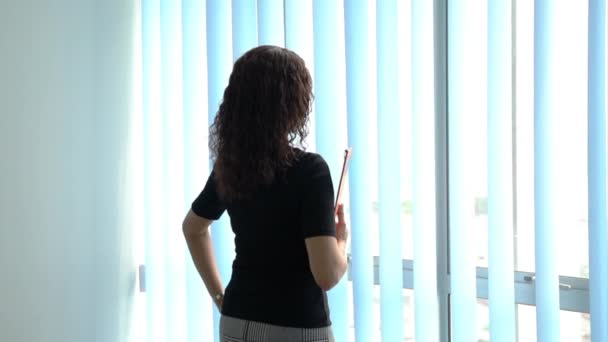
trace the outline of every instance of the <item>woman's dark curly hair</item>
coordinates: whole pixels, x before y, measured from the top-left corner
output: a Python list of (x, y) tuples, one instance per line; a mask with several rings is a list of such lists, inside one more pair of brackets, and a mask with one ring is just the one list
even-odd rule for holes
[(269, 184), (283, 175), (286, 169), (295, 161), (296, 155), (292, 145), (297, 139), (301, 145), (308, 134), (307, 125), (313, 97), (311, 77), (302, 58), (292, 51), (274, 46), (259, 46), (248, 51), (236, 61), (217, 114), (211, 127), (209, 145), (214, 163), (215, 177), (220, 197), (227, 202), (247, 198), (261, 186)]

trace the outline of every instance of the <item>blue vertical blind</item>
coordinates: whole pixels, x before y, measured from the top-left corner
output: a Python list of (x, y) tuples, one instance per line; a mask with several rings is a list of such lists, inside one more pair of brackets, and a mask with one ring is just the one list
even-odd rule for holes
[(162, 90), (161, 85), (160, 2), (151, 0), (147, 6), (143, 6), (142, 21), (142, 87), (144, 122), (144, 136), (145, 152), (144, 163), (145, 171), (145, 242), (145, 260), (147, 267), (146, 281), (147, 301), (147, 334), (149, 341), (162, 341), (166, 339), (165, 316), (166, 309), (165, 300), (165, 276), (164, 267), (165, 263), (163, 242), (165, 229), (164, 222), (163, 169), (163, 155), (158, 151), (163, 151), (162, 116), (161, 96)]
[(551, 231), (557, 227), (556, 216), (556, 191), (559, 187), (554, 170), (556, 164), (557, 152), (555, 146), (558, 138), (555, 133), (554, 103), (557, 93), (555, 89), (555, 76), (559, 73), (551, 57), (557, 52), (556, 48), (555, 25), (559, 25), (555, 19), (555, 2), (548, 0), (535, 0), (534, 47), (534, 145), (535, 223), (536, 291), (537, 319), (537, 337), (539, 342), (559, 341), (559, 282), (556, 258), (557, 260), (556, 236)]
[(259, 45), (268, 45), (285, 46), (284, 19), (284, 9), (283, 0), (258, 0), (258, 24), (259, 28), (258, 33), (259, 41)]
[(512, 64), (512, 0), (499, 0), (488, 3), (488, 96), (488, 260), (489, 285), (488, 292), (490, 315), (490, 334), (493, 341), (516, 341), (513, 273), (514, 263), (513, 176), (513, 144), (512, 129), (513, 125)]
[(232, 41), (233, 51), (233, 60), (235, 60), (250, 49), (258, 45), (257, 5), (255, 0), (234, 0), (232, 3), (232, 27), (233, 37)]
[(401, 114), (399, 110), (398, 55), (395, 47), (399, 44), (397, 20), (398, 16), (397, 0), (376, 1), (377, 58), (378, 160), (380, 253), (379, 278), (381, 286), (380, 301), (382, 341), (400, 341), (404, 340), (403, 325), (399, 318), (403, 317), (402, 272), (401, 252), (402, 244), (401, 207), (400, 198), (401, 184), (399, 163), (395, 161), (395, 156), (401, 156), (399, 137), (402, 129)]
[[(223, 91), (227, 84), (232, 67), (232, 52), (231, 43), (232, 39), (231, 22), (231, 9), (230, 2), (222, 0), (207, 0), (206, 5), (207, 40), (208, 102), (208, 124), (211, 125), (223, 96)], [(233, 234), (230, 228), (228, 215), (222, 215), (222, 217), (212, 225), (212, 239), (216, 258), (222, 282), (225, 286), (230, 278), (232, 261), (234, 257), (234, 248), (229, 247), (233, 244)], [(219, 339), (219, 312), (213, 305), (214, 315), (214, 336)]]
[[(181, 7), (179, 3), (162, 1), (160, 9), (161, 72), (161, 83), (162, 87), (161, 98), (163, 137), (163, 149), (159, 151), (163, 158), (163, 186), (165, 219), (164, 226), (169, 227), (183, 218), (184, 198), (183, 169), (184, 163), (183, 138), (183, 130), (182, 61), (182, 46)], [(171, 230), (164, 230), (165, 258), (166, 311), (175, 314), (165, 316), (166, 340), (184, 341), (186, 334), (186, 300), (184, 291), (186, 278), (185, 273), (185, 259), (184, 240), (177, 229), (177, 233)]]
[[(347, 144), (344, 129), (344, 122), (340, 119), (344, 116), (346, 108), (345, 95), (344, 27), (343, 22), (343, 2), (336, 0), (313, 0), (313, 26), (314, 58), (315, 126), (317, 151), (323, 156), (329, 165), (341, 165), (343, 156), (342, 152)], [(328, 294), (331, 309), (334, 333), (336, 340), (348, 340), (348, 320), (346, 314), (346, 309), (348, 302), (346, 282), (345, 278)], [(334, 185), (339, 181), (340, 173), (339, 167), (333, 166), (331, 170)]]
[(345, 2), (345, 22), (348, 122), (348, 142), (355, 152), (357, 157), (351, 160), (351, 169), (349, 178), (351, 199), (350, 204), (352, 265), (354, 321), (356, 326), (355, 337), (357, 341), (373, 341), (373, 261), (371, 249), (369, 245), (372, 240), (370, 227), (372, 223), (371, 219), (370, 200), (372, 196), (371, 173), (372, 161), (371, 163), (370, 128), (371, 121), (369, 113), (370, 103), (367, 93), (374, 90), (370, 86), (370, 63), (368, 55), (370, 44), (368, 34), (370, 25), (368, 17), (369, 0), (351, 0)]
[[(187, 49), (187, 53), (183, 53), (183, 99), (184, 145), (184, 198), (183, 203), (187, 204), (200, 193), (201, 176), (208, 172), (208, 158), (206, 132), (201, 132), (200, 127), (207, 126), (207, 75), (206, 30), (205, 3), (195, 0), (184, 0), (182, 4), (182, 47)], [(186, 295), (187, 301), (186, 326), (187, 342), (196, 342), (208, 339), (206, 332), (213, 331), (213, 318), (211, 310), (211, 300), (201, 288), (200, 276), (194, 266), (190, 257), (186, 254)]]
[(482, 117), (485, 82), (478, 69), (483, 67), (485, 59), (485, 51), (482, 47), (483, 38), (481, 34), (484, 30), (485, 6), (474, 0), (448, 0), (448, 122), (448, 138), (449, 202), (450, 254), (451, 318), (452, 335), (455, 342), (473, 341), (477, 339), (476, 253), (475, 244), (476, 237), (473, 225), (475, 196), (472, 190), (476, 184), (475, 169), (471, 167), (475, 159), (476, 147), (481, 143), (478, 139), (480, 132), (472, 133), (469, 127), (475, 127), (478, 120)]
[(415, 336), (417, 341), (439, 341), (439, 304), (437, 274), (435, 270), (437, 266), (436, 230), (430, 227), (436, 227), (435, 186), (435, 155), (427, 151), (435, 151), (435, 104), (434, 25), (434, 3), (426, 0), (413, 0), (411, 5), (412, 35), (412, 136), (412, 180), (402, 180), (413, 188), (412, 210), (413, 216), (414, 261), (415, 317), (424, 319), (415, 319)]
[(589, 0), (589, 8), (588, 103), (589, 116), (588, 121), (588, 148), (589, 244), (590, 286), (591, 337), (593, 341), (608, 341), (608, 222), (606, 193), (607, 189), (607, 134), (606, 71), (606, 0)]
[[(285, 22), (285, 47), (299, 54), (304, 60), (311, 75), (314, 80), (313, 29), (313, 7), (311, 1), (289, 0), (284, 0)], [(314, 129), (310, 130), (307, 145), (312, 150), (316, 150), (316, 135)], [(312, 108), (312, 112), (310, 120), (310, 126), (315, 127), (315, 121), (314, 108)]]
[[(475, 0), (426, 1), (320, 0), (187, 0), (175, 1), (142, 1), (142, 93), (144, 126), (146, 291), (147, 341), (217, 341), (219, 318), (188, 255), (179, 226), (190, 203), (202, 188), (211, 166), (207, 149), (208, 126), (214, 119), (234, 61), (250, 48), (264, 44), (285, 46), (303, 57), (313, 77), (315, 98), (308, 149), (320, 153), (329, 164), (336, 185), (345, 146), (354, 147), (349, 179), (347, 207), (350, 218), (352, 296), (346, 278), (329, 294), (334, 333), (337, 341), (402, 341), (414, 332), (404, 329), (402, 188), (411, 188), (413, 225), (415, 340), (439, 341), (441, 326), (437, 270), (438, 260), (436, 207), (435, 106), (436, 73), (434, 20), (438, 4), (448, 4), (448, 76), (445, 80), (448, 92), (449, 206), (449, 253), (452, 338), (455, 342), (477, 340), (476, 241), (473, 229), (475, 177), (469, 166), (480, 137), (469, 129), (479, 120), (487, 120), (487, 156), (488, 216), (490, 334), (493, 341), (513, 341), (516, 333), (513, 274), (513, 155), (512, 0), (492, 1), (480, 6)], [(559, 281), (556, 261), (555, 192), (559, 184), (551, 171), (556, 166), (554, 102), (556, 69), (552, 61), (556, 48), (554, 1), (535, 0), (535, 117), (536, 300), (539, 341), (559, 341)], [(608, 242), (606, 205), (606, 0), (589, 0), (588, 142), (590, 297), (592, 337), (594, 341), (608, 340)], [(229, 281), (233, 256), (233, 235), (226, 215), (212, 226), (213, 242), (223, 284)], [(411, 179), (402, 179), (399, 161), (405, 153), (399, 140), (404, 134), (412, 143)], [(379, 247), (380, 310), (375, 310), (373, 249)], [(407, 40), (398, 28), (399, 16), (411, 18)], [(405, 41), (411, 45), (411, 55), (404, 59), (396, 48)], [(378, 221), (374, 221), (372, 199), (378, 195)], [(411, 79), (400, 78), (402, 68), (411, 68)], [(372, 228), (379, 225), (378, 247)], [(405, 121), (405, 112), (411, 112), (411, 123)], [(399, 99), (411, 95), (411, 103)]]

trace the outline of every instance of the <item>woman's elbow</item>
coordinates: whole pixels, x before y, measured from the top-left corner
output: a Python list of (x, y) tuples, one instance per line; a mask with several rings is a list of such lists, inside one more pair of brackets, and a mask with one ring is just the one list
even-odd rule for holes
[(200, 217), (194, 213), (190, 210), (184, 219), (182, 225), (182, 232), (186, 238), (193, 237), (195, 238), (208, 233), (208, 229), (212, 221), (205, 218)]
[(327, 292), (328, 291), (335, 287), (339, 281), (339, 279), (331, 279), (328, 277), (326, 278), (318, 278), (320, 279), (315, 278), (315, 280), (317, 284), (322, 290)]
[(313, 271), (313, 276), (318, 286), (324, 291), (328, 291), (335, 287), (340, 281), (344, 275), (347, 266), (346, 263), (340, 263), (332, 268), (334, 269), (329, 269), (322, 272), (316, 272), (316, 275)]

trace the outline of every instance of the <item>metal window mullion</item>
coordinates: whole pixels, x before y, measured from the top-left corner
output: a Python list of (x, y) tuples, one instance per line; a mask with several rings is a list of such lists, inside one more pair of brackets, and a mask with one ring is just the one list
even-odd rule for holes
[[(559, 279), (560, 310), (575, 312), (590, 313), (589, 296), (589, 280), (584, 278), (564, 276), (560, 276)], [(518, 271), (514, 271), (515, 300), (514, 304), (530, 305), (535, 306), (536, 304), (535, 292), (536, 288), (535, 283), (535, 273)], [(477, 297), (481, 299), (488, 299), (488, 268), (477, 267)]]
[(437, 265), (437, 282), (439, 306), (439, 333), (440, 341), (447, 342), (451, 340), (450, 331), (449, 295), (450, 291), (449, 266), (449, 242), (448, 212), (449, 208), (448, 197), (448, 148), (447, 144), (448, 138), (448, 116), (447, 109), (448, 98), (447, 87), (448, 83), (447, 46), (447, 0), (434, 0), (434, 21), (435, 71), (435, 126), (436, 193)]
[[(565, 276), (559, 276), (560, 292), (560, 310), (575, 312), (586, 313), (590, 313), (589, 290), (589, 279), (585, 278)], [(535, 292), (535, 272), (514, 271), (514, 276), (515, 296), (514, 305), (536, 305)], [(476, 274), (477, 282), (477, 298), (482, 299), (488, 299), (488, 268), (482, 267), (477, 267)], [(410, 259), (402, 259), (403, 283), (403, 289), (414, 289), (413, 277), (414, 267), (414, 262)], [(379, 272), (379, 257), (374, 255), (373, 262), (374, 275), (373, 280), (374, 285), (380, 285)], [(352, 282), (352, 274), (350, 268), (352, 262), (349, 254), (349, 263), (348, 280)], [(446, 290), (449, 294), (449, 282)]]

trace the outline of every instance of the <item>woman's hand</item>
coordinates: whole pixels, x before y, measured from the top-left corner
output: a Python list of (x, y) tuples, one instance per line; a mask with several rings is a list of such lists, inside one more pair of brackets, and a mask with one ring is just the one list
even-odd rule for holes
[(224, 298), (222, 294), (220, 298), (214, 299), (214, 303), (215, 303), (217, 307), (219, 312), (221, 313), (222, 311), (223, 304), (223, 300)]
[(344, 208), (343, 204), (339, 204), (338, 207), (337, 212), (336, 233), (336, 237), (338, 241), (339, 242), (343, 242), (346, 244), (347, 241), (349, 236), (349, 231), (344, 218)]

